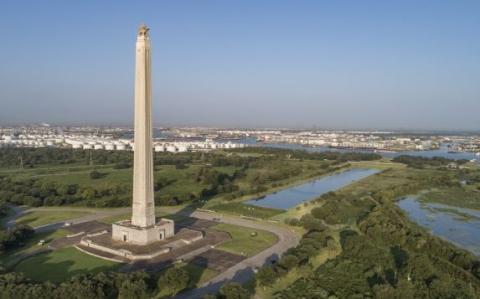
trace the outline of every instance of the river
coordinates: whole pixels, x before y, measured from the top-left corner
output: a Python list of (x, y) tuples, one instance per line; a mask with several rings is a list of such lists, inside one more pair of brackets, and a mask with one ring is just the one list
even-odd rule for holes
[[(377, 152), (377, 154), (387, 158), (392, 158), (401, 155), (408, 155), (425, 157), (429, 158), (434, 157), (442, 157), (450, 159), (458, 160), (463, 159), (470, 160), (480, 158), (474, 154), (476, 153), (468, 152), (454, 152), (456, 153), (449, 152), (448, 144), (442, 144), (439, 149), (434, 150), (416, 151), (387, 152)], [(235, 141), (250, 145), (289, 149), (300, 150), (304, 150), (310, 152), (322, 152), (326, 151), (343, 152), (360, 152), (373, 153), (373, 151), (360, 150), (348, 149), (339, 149), (326, 147), (322, 146), (318, 147), (305, 146), (298, 144), (276, 143), (263, 143), (257, 142), (255, 138), (251, 138), (251, 137)]]

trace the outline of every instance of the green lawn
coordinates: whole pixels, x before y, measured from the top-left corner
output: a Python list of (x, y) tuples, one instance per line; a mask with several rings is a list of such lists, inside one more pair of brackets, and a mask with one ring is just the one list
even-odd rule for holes
[(110, 216), (103, 218), (99, 219), (99, 221), (104, 223), (111, 224), (118, 221), (123, 220), (130, 219), (132, 214), (131, 213), (127, 213), (125, 214)]
[(65, 220), (74, 218), (78, 218), (89, 214), (89, 212), (83, 211), (62, 211), (58, 210), (58, 211), (53, 210), (51, 211), (35, 211), (27, 213), (16, 219), (16, 223), (29, 225), (35, 227), (41, 226), (47, 224), (59, 222)]
[[(252, 256), (274, 245), (278, 241), (277, 236), (272, 233), (266, 231), (231, 225), (222, 223), (211, 228), (221, 231), (224, 231), (229, 233), (232, 239), (218, 246), (217, 249), (219, 249), (234, 253), (248, 256)], [(257, 235), (251, 235), (255, 233)]]
[(88, 255), (70, 247), (50, 252), (37, 255), (20, 262), (14, 269), (15, 272), (21, 272), (25, 274), (25, 276), (35, 281), (44, 281), (61, 282), (69, 279), (76, 274), (87, 273), (93, 274), (104, 271), (114, 271), (122, 264), (101, 259)]
[(265, 219), (275, 216), (284, 212), (284, 210), (268, 208), (250, 205), (239, 202), (232, 202), (216, 205), (209, 208), (218, 212), (223, 212), (240, 215), (256, 218)]
[(403, 164), (395, 162), (393, 162), (389, 159), (385, 159), (370, 161), (350, 161), (349, 163), (355, 168), (374, 168), (382, 170), (393, 168), (398, 169), (405, 169), (407, 166)]

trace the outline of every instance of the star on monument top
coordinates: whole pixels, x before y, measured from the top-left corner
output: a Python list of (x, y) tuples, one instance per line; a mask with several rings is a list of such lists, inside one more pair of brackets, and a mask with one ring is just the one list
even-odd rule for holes
[(148, 36), (148, 32), (150, 29), (144, 24), (142, 24), (138, 30), (138, 36)]

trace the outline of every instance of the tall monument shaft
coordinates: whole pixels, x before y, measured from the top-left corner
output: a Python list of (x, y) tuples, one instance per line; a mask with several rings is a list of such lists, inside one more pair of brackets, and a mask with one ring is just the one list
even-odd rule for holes
[(153, 161), (152, 130), (151, 111), (152, 107), (151, 98), (151, 60), (150, 41), (147, 28), (143, 26), (138, 30), (136, 45), (135, 88), (134, 145), (134, 163), (133, 188), (132, 225), (142, 227), (147, 227), (155, 225), (155, 211), (153, 181)]
[[(151, 111), (152, 107), (151, 92), (151, 58), (150, 41), (147, 27), (143, 25), (138, 29), (136, 44), (135, 90), (134, 148), (133, 192), (132, 215), (131, 220), (121, 220), (112, 224), (112, 242), (125, 242), (138, 245), (146, 245), (170, 238), (175, 235), (174, 221), (163, 218), (156, 222), (155, 215), (154, 190), (153, 185), (153, 152)], [(119, 256), (135, 259), (142, 257), (117, 249)], [(112, 248), (108, 248), (107, 252), (112, 253)], [(88, 246), (96, 244), (89, 242)], [(154, 253), (160, 255), (163, 251)]]

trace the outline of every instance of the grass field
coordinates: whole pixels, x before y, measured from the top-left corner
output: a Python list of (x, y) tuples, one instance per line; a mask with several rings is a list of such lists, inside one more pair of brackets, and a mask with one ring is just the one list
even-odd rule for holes
[(253, 229), (221, 223), (211, 228), (221, 231), (224, 231), (230, 234), (232, 240), (226, 242), (218, 246), (216, 248), (237, 254), (248, 256), (252, 256), (275, 244), (278, 240), (275, 234), (266, 231)]
[(131, 213), (127, 213), (125, 214), (117, 215), (105, 217), (106, 218), (99, 219), (99, 221), (104, 223), (111, 224), (118, 221), (127, 219), (131, 218)]
[(284, 210), (267, 208), (245, 204), (240, 202), (233, 202), (229, 203), (226, 203), (213, 206), (209, 208), (218, 212), (222, 212), (239, 215), (256, 218), (265, 219), (275, 216), (284, 212)]
[(121, 264), (97, 258), (81, 252), (74, 248), (65, 248), (58, 250), (40, 254), (27, 259), (19, 263), (15, 268), (15, 272), (19, 272), (24, 273), (26, 277), (36, 281), (45, 281), (60, 282), (68, 280), (74, 275), (87, 272), (93, 274), (104, 271), (112, 271), (117, 269)]
[(65, 220), (74, 218), (78, 218), (89, 214), (88, 212), (82, 211), (57, 211), (53, 210), (51, 211), (33, 211), (23, 215), (16, 219), (16, 223), (29, 225), (32, 227), (36, 227)]
[(353, 161), (348, 163), (350, 163), (352, 167), (359, 168), (373, 168), (383, 170), (392, 168), (397, 169), (405, 169), (406, 165), (400, 163), (392, 162), (388, 159), (383, 158), (385, 159), (370, 161)]
[(420, 201), (438, 203), (462, 208), (466, 208), (480, 210), (480, 191), (471, 188), (461, 187), (463, 188), (457, 187), (458, 188), (453, 188), (433, 190), (429, 192), (424, 193), (419, 197)]

